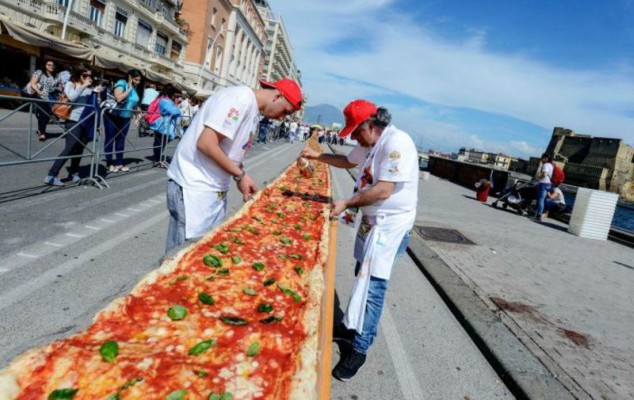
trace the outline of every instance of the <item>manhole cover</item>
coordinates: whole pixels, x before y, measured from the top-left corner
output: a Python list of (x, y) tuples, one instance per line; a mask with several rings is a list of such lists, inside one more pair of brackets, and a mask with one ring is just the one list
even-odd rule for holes
[(416, 226), (416, 230), (423, 239), (428, 240), (451, 243), (470, 245), (475, 245), (475, 243), (470, 240), (463, 235), (459, 231), (452, 229), (438, 228), (434, 227)]

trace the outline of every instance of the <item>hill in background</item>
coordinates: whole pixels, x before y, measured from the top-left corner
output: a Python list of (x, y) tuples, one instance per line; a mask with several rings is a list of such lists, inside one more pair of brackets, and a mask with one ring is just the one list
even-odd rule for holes
[(322, 105), (310, 106), (306, 106), (304, 116), (303, 122), (307, 124), (314, 124), (318, 123), (330, 127), (334, 123), (343, 124), (343, 115), (341, 110), (329, 104), (320, 104)]

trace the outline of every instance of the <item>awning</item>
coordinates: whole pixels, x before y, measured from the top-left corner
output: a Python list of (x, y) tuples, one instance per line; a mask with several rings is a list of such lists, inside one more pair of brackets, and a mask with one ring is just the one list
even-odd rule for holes
[(71, 42), (59, 38), (53, 35), (47, 33), (22, 26), (4, 19), (0, 18), (1, 23), (12, 38), (18, 41), (31, 45), (48, 48), (52, 49), (78, 59), (88, 60), (92, 60), (94, 54), (93, 49)]

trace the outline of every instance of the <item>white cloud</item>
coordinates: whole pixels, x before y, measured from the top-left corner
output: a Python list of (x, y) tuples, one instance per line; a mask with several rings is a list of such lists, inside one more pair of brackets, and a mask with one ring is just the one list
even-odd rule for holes
[[(483, 29), (474, 30), (466, 40), (451, 43), (402, 14), (396, 14), (390, 7), (392, 0), (307, 2), (292, 0), (275, 0), (271, 6), (283, 15), (303, 78), (310, 104), (328, 103), (340, 107), (354, 98), (399, 94), (441, 106), (470, 108), (494, 114), (509, 116), (544, 128), (549, 133), (553, 126), (563, 126), (591, 135), (623, 137), (629, 144), (634, 144), (634, 118), (625, 112), (634, 109), (634, 80), (628, 75), (626, 66), (611, 71), (573, 70), (550, 65), (521, 54), (499, 54), (488, 50), (486, 44), (487, 32)], [(418, 127), (435, 140), (440, 140), (449, 132), (464, 145), (470, 143), (470, 134), (458, 121), (454, 124), (440, 123), (423, 110), (398, 110), (404, 102), (399, 102), (391, 108), (397, 125)], [(499, 143), (502, 152), (535, 152), (537, 143), (545, 143), (549, 137), (531, 137), (520, 131), (507, 143)], [(346, 51), (349, 47), (356, 48), (357, 43), (362, 51)], [(347, 43), (346, 49), (337, 43)], [(435, 132), (440, 126), (445, 132)], [(481, 145), (496, 145), (483, 141)]]

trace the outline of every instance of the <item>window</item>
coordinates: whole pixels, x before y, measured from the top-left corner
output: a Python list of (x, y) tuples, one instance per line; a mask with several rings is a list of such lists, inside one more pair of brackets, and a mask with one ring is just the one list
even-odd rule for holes
[(173, 41), (172, 44), (170, 58), (173, 60), (177, 60), (181, 57), (180, 56), (182, 50), (182, 46), (180, 43)]
[(155, 52), (159, 54), (165, 55), (167, 47), (168, 37), (165, 35), (161, 33), (157, 33), (156, 41), (155, 46)]
[(101, 0), (90, 0), (89, 15), (91, 21), (95, 22), (97, 26), (101, 27), (102, 23), (102, 18), (105, 11), (105, 3)]
[(212, 27), (214, 26), (217, 14), (217, 10), (218, 9), (214, 8), (212, 10), (211, 22), (210, 23)]
[(125, 30), (127, 22), (128, 16), (128, 12), (118, 7), (116, 9), (114, 29), (114, 33), (116, 36), (125, 37)]
[(214, 71), (219, 73), (222, 61), (223, 51), (222, 47), (218, 47), (216, 53), (214, 65)]
[(68, 7), (70, 2), (70, 0), (58, 0), (57, 3), (62, 6), (64, 7)]
[(153, 31), (153, 29), (151, 25), (147, 23), (140, 19), (138, 21), (137, 35), (136, 38), (136, 43), (144, 47), (145, 48), (149, 48), (150, 41)]

